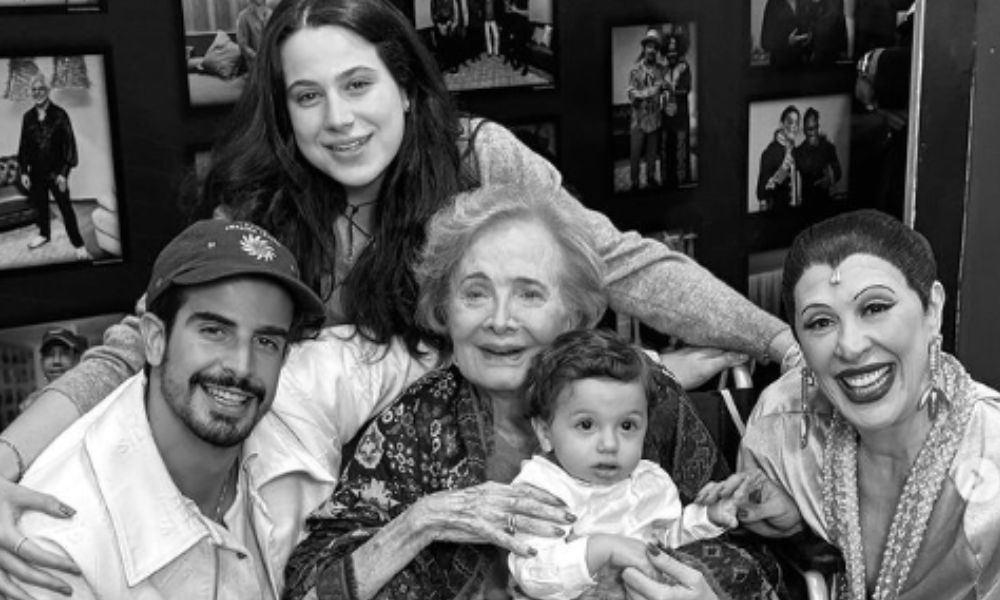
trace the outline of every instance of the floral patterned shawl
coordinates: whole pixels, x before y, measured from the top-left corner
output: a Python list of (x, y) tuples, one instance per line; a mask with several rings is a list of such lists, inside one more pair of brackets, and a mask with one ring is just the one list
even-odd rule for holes
[[(376, 418), (359, 439), (353, 457), (344, 467), (337, 491), (307, 519), (308, 538), (297, 547), (287, 566), (285, 599), (333, 598), (353, 599), (357, 593), (350, 553), (421, 497), (438, 491), (470, 487), (486, 481), (487, 458), (492, 451), (492, 409), (475, 394), (455, 366), (431, 372), (413, 384), (394, 405)], [(656, 378), (660, 389), (645, 442), (644, 456), (665, 466), (675, 480), (684, 504), (690, 501), (705, 482), (727, 475), (728, 470), (709, 434), (677, 384), (663, 372)], [(426, 547), (411, 563), (380, 590), (375, 598), (393, 600), (456, 600), (482, 597), (483, 585), (499, 556), (493, 546), (438, 542)], [(765, 569), (753, 555), (719, 538), (676, 551), (678, 557), (702, 570), (721, 598), (770, 598), (774, 587), (767, 581), (781, 579), (776, 567), (767, 560)]]

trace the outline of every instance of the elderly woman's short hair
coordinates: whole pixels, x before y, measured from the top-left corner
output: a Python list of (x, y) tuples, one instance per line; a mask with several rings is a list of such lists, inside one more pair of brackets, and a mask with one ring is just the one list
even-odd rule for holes
[(564, 190), (538, 186), (507, 185), (503, 186), (486, 186), (459, 194), (429, 221), (426, 232), (426, 243), (414, 268), (420, 292), (416, 316), (422, 325), (437, 333), (446, 333), (448, 301), (452, 292), (451, 285), (452, 276), (468, 249), (481, 233), (500, 223), (515, 221), (537, 222), (549, 231), (560, 248), (563, 264), (560, 270), (562, 297), (573, 319), (571, 327), (592, 327), (602, 316), (606, 307), (604, 288), (604, 264), (582, 223), (570, 217), (560, 205), (566, 202), (558, 197)]
[(788, 316), (794, 313), (794, 288), (806, 270), (812, 265), (825, 265), (835, 268), (848, 257), (855, 254), (868, 254), (882, 259), (896, 267), (904, 276), (909, 286), (918, 296), (924, 308), (928, 307), (931, 290), (936, 278), (936, 261), (930, 244), (924, 236), (888, 214), (871, 209), (864, 209), (838, 215), (805, 229), (796, 236), (785, 260), (782, 282), (782, 297)]

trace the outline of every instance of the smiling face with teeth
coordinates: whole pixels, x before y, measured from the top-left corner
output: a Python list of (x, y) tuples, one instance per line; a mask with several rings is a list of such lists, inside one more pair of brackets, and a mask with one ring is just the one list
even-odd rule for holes
[(405, 128), (405, 115), (408, 99), (379, 56), (375, 46), (345, 27), (326, 25), (301, 29), (290, 35), (281, 48), (281, 62), (285, 80), (286, 104), (297, 148), (310, 164), (344, 186), (350, 203), (357, 204), (375, 199), (384, 173), (395, 158), (400, 148)]
[(228, 448), (240, 444), (269, 409), (273, 401), (280, 369), (286, 353), (288, 331), (292, 322), (294, 307), (291, 297), (281, 286), (266, 279), (244, 277), (188, 288), (182, 294), (182, 303), (169, 329), (153, 315), (143, 317), (143, 326), (150, 372), (148, 408), (151, 427), (157, 440), (169, 440), (169, 444), (205, 443), (213, 447)]
[(532, 358), (558, 336), (575, 325), (563, 296), (561, 276), (566, 267), (561, 248), (549, 230), (539, 222), (519, 219), (499, 222), (480, 232), (468, 248), (452, 276), (451, 291), (447, 306), (447, 333), (452, 342), (454, 360), (467, 380), (485, 394), (514, 397), (526, 374)]
[(839, 282), (832, 276), (835, 268), (825, 264), (814, 264), (806, 268), (794, 289), (794, 324), (806, 362), (815, 373), (820, 390), (844, 416), (861, 431), (875, 431), (907, 426), (913, 422), (919, 399), (929, 385), (929, 347), (931, 339), (939, 331), (944, 292), (939, 282), (932, 286), (927, 309), (899, 269), (884, 259), (868, 254), (852, 254), (835, 267), (840, 273)]

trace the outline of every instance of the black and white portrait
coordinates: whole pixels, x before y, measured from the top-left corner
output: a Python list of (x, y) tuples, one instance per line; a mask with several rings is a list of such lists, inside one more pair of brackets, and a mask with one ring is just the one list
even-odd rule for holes
[(698, 77), (696, 43), (697, 31), (694, 22), (641, 24), (613, 28), (611, 32), (612, 56), (611, 92), (612, 152), (613, 190), (623, 192), (653, 188), (672, 189), (695, 185), (698, 179), (697, 126)]
[(807, 68), (828, 65), (843, 61), (850, 61), (853, 54), (855, 4), (864, 5), (867, 0), (751, 0), (751, 37), (752, 41), (751, 64), (755, 66), (769, 65), (781, 69)]
[(755, 102), (749, 106), (748, 191), (748, 213), (775, 212), (814, 207), (823, 210), (833, 203), (844, 200), (848, 186), (848, 174), (850, 159), (851, 101), (849, 94), (803, 97)]
[(195, 106), (218, 105), (234, 103), (241, 93), (250, 67), (256, 57), (266, 23), (277, 0), (182, 0), (185, 43), (185, 55), (186, 75), (190, 105)]
[(97, 316), (26, 325), (0, 330), (0, 427), (6, 427), (33, 399), (36, 392), (77, 364), (83, 352), (89, 347), (101, 344), (104, 331), (110, 326), (123, 318), (124, 314), (109, 314)]
[(551, 87), (555, 82), (556, 65), (554, 20), (554, 0), (413, 0), (414, 24), (425, 44), (437, 61), (449, 90), (460, 91), (524, 86), (537, 87)]
[(89, 263), (120, 259), (123, 255), (119, 222), (120, 202), (116, 185), (114, 148), (104, 54), (83, 55), (13, 56), (0, 58), (0, 72), (7, 75), (0, 107), (0, 270), (74, 262)]

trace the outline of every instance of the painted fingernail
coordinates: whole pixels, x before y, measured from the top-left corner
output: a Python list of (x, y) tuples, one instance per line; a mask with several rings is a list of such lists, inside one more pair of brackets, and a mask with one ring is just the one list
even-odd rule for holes
[(762, 490), (758, 488), (750, 492), (749, 497), (750, 502), (756, 504), (760, 504), (762, 501)]
[(71, 587), (67, 586), (62, 586), (59, 588), (59, 592), (64, 595), (68, 596), (72, 595), (73, 591)]
[(556, 536), (561, 537), (565, 536), (566, 532), (561, 528), (557, 527), (553, 527), (553, 531)]
[(574, 514), (570, 512), (566, 512), (564, 516), (567, 521), (571, 523), (576, 522), (577, 518), (578, 517)]
[(748, 511), (744, 509), (741, 509), (737, 510), (737, 517), (740, 519), (746, 519), (748, 515)]
[(75, 510), (67, 505), (61, 504), (59, 510), (64, 516), (69, 517), (75, 515)]
[(537, 556), (538, 552), (535, 548), (531, 547), (528, 550), (528, 554), (533, 557), (536, 556)]
[(647, 542), (647, 550), (650, 555), (655, 556), (659, 555), (661, 551), (654, 542)]

